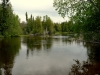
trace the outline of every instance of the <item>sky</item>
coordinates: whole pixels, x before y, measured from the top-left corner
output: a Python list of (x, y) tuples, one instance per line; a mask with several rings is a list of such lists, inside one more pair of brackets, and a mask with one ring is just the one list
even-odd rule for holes
[(64, 19), (60, 16), (53, 6), (53, 0), (10, 0), (10, 1), (12, 5), (13, 10), (15, 14), (19, 15), (19, 17), (21, 20), (22, 21), (26, 21), (25, 18), (26, 20), (25, 15), (26, 11), (28, 13), (28, 17), (30, 17), (31, 13), (34, 17), (38, 16), (41, 16), (42, 17), (46, 15), (47, 15), (55, 22), (62, 22), (67, 20), (69, 18), (64, 18)]

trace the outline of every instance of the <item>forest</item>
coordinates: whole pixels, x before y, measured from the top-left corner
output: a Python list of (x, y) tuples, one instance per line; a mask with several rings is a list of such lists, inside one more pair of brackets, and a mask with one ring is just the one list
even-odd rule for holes
[(24, 35), (31, 35), (35, 36), (39, 35), (56, 35), (64, 33), (72, 33), (77, 34), (87, 41), (98, 42), (100, 42), (100, 1), (98, 0), (54, 0), (53, 6), (58, 13), (59, 14), (63, 17), (63, 18), (67, 16), (70, 20), (69, 21), (61, 22), (62, 23), (53, 22), (53, 21), (48, 15), (40, 16), (36, 16), (34, 19), (34, 15), (31, 14), (31, 16), (28, 15), (28, 11), (26, 12), (25, 13), (26, 21), (21, 22), (19, 16), (15, 14), (14, 13), (12, 8), (12, 4), (8, 1), (10, 0), (2, 0), (2, 2), (0, 4), (0, 37), (12, 37)]

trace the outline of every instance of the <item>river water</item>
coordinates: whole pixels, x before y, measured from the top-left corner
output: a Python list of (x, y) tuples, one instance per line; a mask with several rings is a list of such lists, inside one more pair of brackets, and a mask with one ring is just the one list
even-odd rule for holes
[[(91, 63), (93, 70), (94, 70), (96, 66), (96, 71), (94, 71), (91, 75), (94, 73), (95, 74), (99, 74), (100, 72), (99, 64), (100, 58), (100, 50), (99, 52), (100, 46), (96, 44), (94, 44), (83, 42), (72, 37), (68, 36), (60, 36), (42, 37), (35, 37), (29, 36), (31, 37), (25, 37), (7, 38), (1, 38), (0, 41), (0, 75), (68, 75), (73, 72), (72, 69), (73, 63), (74, 65), (76, 64), (77, 66), (77, 63), (75, 63), (78, 61), (81, 63), (84, 61), (88, 62), (89, 64)], [(80, 69), (81, 68), (78, 68), (79, 70), (74, 70), (79, 72)], [(84, 67), (88, 69), (88, 72), (90, 69), (86, 67)], [(82, 67), (82, 64), (78, 66)], [(80, 75), (78, 72), (76, 75)], [(84, 71), (81, 70), (83, 74)], [(78, 60), (76, 62), (75, 61), (75, 60)], [(75, 71), (74, 74), (72, 75), (75, 75)], [(86, 74), (89, 75), (91, 74)], [(91, 67), (90, 65), (89, 67)], [(94, 65), (95, 64), (97, 65)], [(92, 70), (91, 71), (92, 73)]]

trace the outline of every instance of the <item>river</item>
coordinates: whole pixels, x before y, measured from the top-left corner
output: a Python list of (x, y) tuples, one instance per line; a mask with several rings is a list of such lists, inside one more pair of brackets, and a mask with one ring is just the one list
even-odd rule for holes
[[(84, 73), (82, 75), (85, 73), (83, 69), (83, 72), (82, 69), (78, 68), (75, 72), (71, 70), (77, 68), (76, 67), (75, 65), (79, 65), (81, 68), (83, 64), (84, 65), (83, 61), (88, 62), (89, 65), (87, 66), (91, 67), (90, 64), (93, 66), (93, 71), (86, 67), (84, 68), (88, 69), (88, 70), (87, 74), (88, 75), (91, 73), (97, 74), (99, 74), (100, 72), (100, 63), (99, 65), (100, 59), (100, 46), (97, 44), (95, 44), (84, 42), (80, 40), (75, 39), (74, 37), (68, 36), (58, 36), (42, 37), (38, 37), (28, 36), (30, 37), (25, 37), (7, 38), (0, 38), (0, 75), (70, 75), (68, 74), (72, 75), (72, 73), (74, 73), (73, 75), (78, 71), (79, 72), (75, 75), (80, 75), (80, 73)], [(78, 62), (82, 65), (80, 65), (76, 62)], [(91, 72), (89, 73), (88, 74), (89, 70)], [(96, 71), (94, 70), (96, 67)], [(73, 67), (74, 64), (74, 68)]]

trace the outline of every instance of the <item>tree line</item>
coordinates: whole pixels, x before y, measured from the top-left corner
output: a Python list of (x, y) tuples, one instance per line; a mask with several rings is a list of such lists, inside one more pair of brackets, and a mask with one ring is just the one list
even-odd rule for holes
[(52, 19), (47, 15), (43, 16), (44, 17), (38, 16), (37, 15), (35, 19), (33, 15), (32, 17), (32, 13), (31, 15), (28, 19), (28, 13), (26, 12), (25, 14), (26, 18), (26, 22), (22, 22), (21, 25), (24, 35), (25, 34), (40, 35), (45, 35), (43, 34), (50, 35), (62, 32), (72, 32), (73, 31), (72, 28), (70, 20), (69, 22), (65, 21), (67, 22), (55, 23), (54, 23)]
[[(11, 3), (10, 4), (9, 0), (2, 0), (2, 3), (0, 3), (0, 36), (9, 37), (18, 36), (23, 34), (26, 35), (32, 35), (30, 34), (35, 35), (42, 35), (46, 34), (49, 35), (54, 34), (58, 32), (58, 33), (63, 32), (69, 31), (67, 24), (66, 26), (67, 22), (59, 23), (54, 23), (52, 19), (47, 15), (43, 16), (44, 17), (38, 16), (37, 15), (35, 19), (33, 15), (32, 14), (29, 18), (27, 11), (25, 14), (26, 18), (26, 22), (22, 21), (24, 22), (20, 22), (20, 19), (18, 15), (14, 14)], [(67, 31), (66, 29), (67, 27)]]
[(9, 0), (2, 0), (2, 3), (0, 3), (0, 36), (6, 36), (4, 37), (13, 36), (18, 36), (23, 34), (28, 35), (42, 35), (46, 34), (49, 35), (64, 32), (70, 32), (77, 33), (84, 37), (84, 39), (96, 41), (100, 41), (100, 20), (100, 1), (98, 0), (70, 0), (66, 1), (60, 0), (54, 0), (53, 6), (55, 7), (59, 14), (63, 17), (65, 17), (66, 13), (67, 15), (70, 19), (69, 21), (61, 22), (62, 23), (53, 22), (53, 20), (47, 15), (40, 17), (42, 16), (36, 16), (35, 19), (33, 15), (30, 16), (30, 18), (27, 12), (25, 14), (26, 18), (26, 22), (20, 22), (19, 16), (13, 13), (12, 6)]

